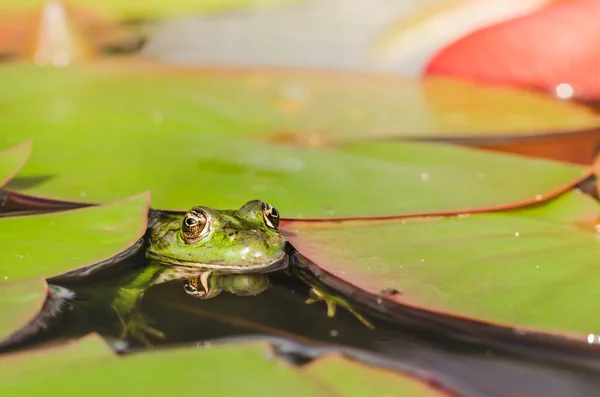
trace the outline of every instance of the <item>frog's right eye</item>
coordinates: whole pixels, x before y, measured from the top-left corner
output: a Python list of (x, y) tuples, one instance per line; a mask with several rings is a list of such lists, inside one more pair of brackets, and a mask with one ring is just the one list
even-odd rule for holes
[(187, 213), (182, 222), (181, 235), (186, 244), (192, 244), (200, 240), (210, 233), (210, 222), (208, 217), (205, 212), (199, 209), (193, 209)]

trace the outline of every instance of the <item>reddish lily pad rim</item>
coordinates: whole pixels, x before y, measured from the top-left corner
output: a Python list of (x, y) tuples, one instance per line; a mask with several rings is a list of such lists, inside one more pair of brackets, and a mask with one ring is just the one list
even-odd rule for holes
[(558, 355), (567, 355), (578, 354), (582, 356), (591, 356), (597, 358), (600, 354), (600, 343), (590, 343), (587, 335), (565, 332), (550, 332), (534, 328), (514, 327), (506, 324), (463, 315), (455, 312), (443, 311), (437, 311), (417, 305), (407, 303), (393, 296), (367, 291), (321, 268), (307, 256), (297, 252), (303, 266), (307, 266), (315, 274), (327, 285), (332, 288), (354, 297), (367, 306), (376, 311), (387, 314), (400, 319), (401, 325), (406, 324), (410, 327), (416, 326), (420, 330), (426, 329), (437, 333), (443, 328), (445, 337), (462, 341), (470, 344), (476, 341), (482, 342), (487, 346), (521, 353), (534, 351), (538, 354), (549, 354), (554, 358)]
[(11, 172), (11, 173), (6, 176), (3, 180), (0, 180), (0, 188), (7, 184), (21, 169), (25, 164), (31, 153), (32, 145), (32, 141), (28, 140), (18, 145), (8, 148), (0, 152), (0, 156), (5, 153), (7, 153), (23, 151), (23, 155), (21, 160)]
[[(593, 175), (600, 173), (600, 154), (592, 166), (583, 173), (580, 177), (568, 184), (547, 193), (539, 195), (533, 199), (510, 203), (502, 205), (461, 210), (420, 212), (405, 214), (393, 214), (368, 216), (322, 217), (290, 218), (284, 217), (280, 218), (282, 222), (317, 222), (367, 220), (386, 220), (433, 216), (450, 216), (462, 214), (472, 214), (503, 211), (537, 204), (556, 197), (566, 192)], [(32, 199), (35, 201), (45, 202), (49, 204), (64, 205), (72, 204), (79, 207), (71, 210), (72, 211), (84, 209), (92, 206), (105, 205), (111, 203), (87, 203), (75, 201), (70, 201), (60, 200), (39, 196), (31, 196), (18, 192), (7, 189), (8, 193), (18, 199), (26, 201)], [(181, 210), (161, 209), (156, 209), (158, 210), (172, 213), (181, 214), (186, 212)], [(151, 209), (151, 192), (144, 192), (143, 194), (148, 194), (147, 207)], [(122, 202), (121, 200), (112, 203)]]
[(556, 197), (568, 191), (578, 184), (599, 172), (600, 172), (600, 154), (594, 163), (582, 176), (570, 183), (547, 193), (538, 195), (533, 199), (493, 206), (460, 210), (421, 212), (406, 214), (398, 214), (367, 216), (327, 217), (317, 218), (280, 218), (284, 222), (324, 222), (335, 221), (374, 220), (387, 220), (434, 216), (450, 216), (464, 214), (472, 214), (504, 211), (534, 205)]

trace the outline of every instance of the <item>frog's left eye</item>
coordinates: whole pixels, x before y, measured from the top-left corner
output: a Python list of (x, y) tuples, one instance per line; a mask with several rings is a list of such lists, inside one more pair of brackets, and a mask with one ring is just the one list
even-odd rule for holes
[(267, 203), (263, 203), (262, 208), (262, 212), (264, 220), (267, 226), (275, 231), (278, 227), (280, 218), (277, 209), (271, 205)]
[(208, 216), (201, 209), (194, 209), (187, 213), (183, 220), (181, 230), (181, 236), (186, 243), (187, 244), (192, 244), (198, 241), (210, 233), (210, 224)]

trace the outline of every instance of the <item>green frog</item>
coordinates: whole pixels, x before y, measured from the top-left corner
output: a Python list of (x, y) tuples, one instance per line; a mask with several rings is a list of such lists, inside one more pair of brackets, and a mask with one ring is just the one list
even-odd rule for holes
[[(212, 298), (225, 291), (238, 295), (258, 295), (270, 285), (266, 273), (287, 267), (289, 263), (289, 244), (278, 230), (280, 218), (279, 213), (275, 207), (259, 200), (252, 200), (236, 210), (219, 210), (202, 206), (194, 207), (184, 215), (157, 211), (151, 213), (146, 237), (147, 241), (146, 256), (151, 262), (132, 283), (120, 289), (113, 306), (121, 321), (123, 328), (122, 339), (129, 334), (150, 345), (147, 335), (162, 338), (162, 333), (148, 325), (152, 322), (137, 310), (145, 290), (152, 285), (176, 279), (184, 279), (184, 289), (191, 296), (201, 299)], [(329, 315), (333, 317), (335, 305), (344, 302), (325, 293), (320, 289), (313, 289), (307, 302), (326, 301)], [(365, 319), (359, 316), (362, 321), (370, 325)]]

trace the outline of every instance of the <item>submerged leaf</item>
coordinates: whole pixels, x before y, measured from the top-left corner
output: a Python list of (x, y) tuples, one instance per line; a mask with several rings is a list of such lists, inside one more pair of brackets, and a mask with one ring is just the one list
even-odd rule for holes
[(0, 239), (3, 243), (0, 249), (0, 284), (35, 277), (50, 277), (107, 259), (133, 245), (145, 233), (149, 196), (142, 194), (120, 202), (105, 205), (48, 214), (6, 218), (0, 219)]
[(328, 272), (374, 295), (378, 295), (384, 290), (396, 290), (401, 293), (385, 299), (392, 299), (398, 303), (504, 325), (550, 332), (577, 333), (582, 339), (600, 331), (600, 318), (593, 315), (599, 295), (597, 286), (600, 282), (597, 261), (600, 240), (596, 228), (600, 205), (588, 196), (571, 192), (545, 204), (515, 211), (467, 216), (416, 218), (383, 222), (326, 222), (312, 223), (292, 222), (282, 225), (292, 244), (304, 255)]
[(0, 187), (3, 187), (22, 167), (25, 163), (30, 153), (31, 147), (31, 142), (26, 142), (20, 145), (1, 151), (0, 152)]

